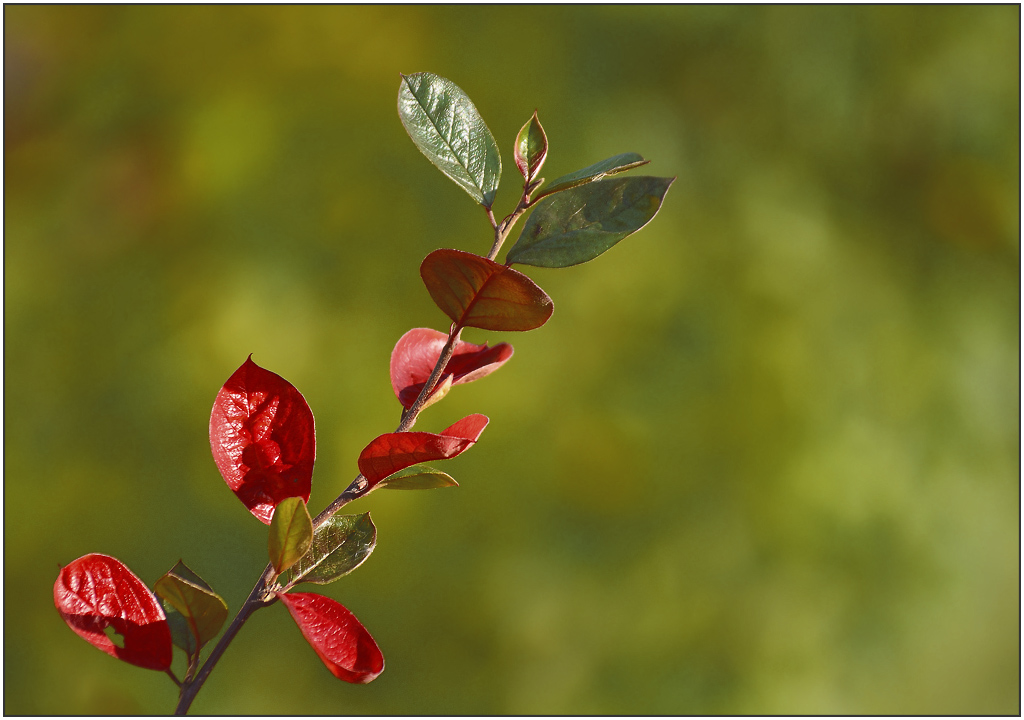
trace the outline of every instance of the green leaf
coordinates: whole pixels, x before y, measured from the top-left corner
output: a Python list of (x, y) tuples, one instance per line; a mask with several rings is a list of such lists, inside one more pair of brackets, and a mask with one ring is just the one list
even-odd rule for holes
[(624, 153), (610, 158), (556, 179), (536, 197), (535, 201), (552, 194), (588, 183), (599, 180), (607, 176), (627, 171), (650, 163), (637, 153)]
[(166, 599), (160, 598), (171, 634), (173, 644), (183, 650), (189, 658), (193, 658), (200, 648), (196, 640), (195, 632), (187, 619), (170, 604)]
[(514, 150), (514, 156), (516, 164), (528, 185), (536, 179), (546, 159), (548, 148), (548, 143), (546, 135), (535, 111), (532, 117), (523, 127), (518, 134)]
[(624, 238), (645, 226), (657, 213), (674, 178), (633, 177), (602, 180), (565, 191), (540, 203), (528, 220), (518, 240), (508, 253), (506, 262), (553, 268), (566, 267), (586, 262), (602, 254)]
[(289, 497), (279, 502), (275, 510), (270, 526), (268, 544), (269, 556), (275, 570), (279, 574), (290, 567), (309, 551), (313, 535), (312, 522), (305, 503), (301, 497)]
[(425, 465), (415, 465), (400, 471), (380, 481), (373, 489), (382, 488), (401, 490), (412, 490), (431, 489), (449, 487), (457, 487), (458, 483), (448, 474)]
[(375, 547), (376, 531), (368, 512), (358, 515), (335, 515), (321, 525), (315, 532), (310, 550), (291, 569), (289, 585), (304, 582), (327, 584), (349, 573), (365, 561)]
[(463, 91), (449, 80), (430, 73), (403, 74), (398, 99), (398, 113), (409, 136), (424, 155), (446, 175), (459, 185), (484, 207), (490, 208), (493, 203), (501, 172), (501, 160), (495, 140), (474, 105)]
[(219, 633), (228, 615), (228, 607), (222, 598), (213, 591), (211, 587), (180, 561), (154, 584), (154, 590), (163, 602), (174, 644), (181, 648), (191, 657)]
[(433, 300), (457, 325), (500, 331), (526, 331), (542, 326), (553, 313), (553, 304), (549, 296), (527, 276), (486, 258), (466, 252), (452, 249), (439, 249), (427, 255), (421, 264), (420, 273)]

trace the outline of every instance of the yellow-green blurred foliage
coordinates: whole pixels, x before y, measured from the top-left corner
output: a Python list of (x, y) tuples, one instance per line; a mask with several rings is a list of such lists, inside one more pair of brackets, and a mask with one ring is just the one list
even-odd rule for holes
[(207, 418), (218, 387), (248, 356), (297, 385), (317, 416), (318, 455), (311, 506), (318, 511), (354, 477), (357, 451), (399, 420), (386, 369), (392, 344), (411, 326), (447, 327), (417, 276), (422, 256), (440, 246), (487, 252), (491, 232), (480, 207), (421, 157), (395, 114), (399, 72), (431, 71), (452, 79), (472, 97), (502, 148), (505, 168), (496, 210), (508, 213), (519, 188), (510, 150), (517, 131), (537, 107), (550, 139), (549, 179), (627, 150), (652, 159), (645, 173), (679, 177), (654, 223), (594, 262), (567, 270), (526, 269), (556, 302), (551, 322), (523, 336), (467, 331), (469, 341), (512, 341), (517, 355), (499, 374), (455, 390), (417, 425), (434, 432), (471, 411), (489, 414), (492, 423), (475, 449), (444, 467), (462, 483), (458, 490), (375, 494), (351, 508), (374, 513), (379, 549), (360, 570), (326, 589), (365, 622), (386, 654), (387, 670), (369, 687), (344, 685), (327, 673), (280, 606), (254, 615), (192, 706), (202, 714), (1019, 713), (1019, 7), (203, 7), (4, 6), (5, 21), (4, 176), (4, 713), (169, 713), (177, 696), (167, 677), (106, 658), (67, 630), (50, 601), (58, 566), (91, 551), (118, 556), (150, 585), (181, 557), (237, 609), (265, 564), (266, 531), (225, 487), (208, 452)]

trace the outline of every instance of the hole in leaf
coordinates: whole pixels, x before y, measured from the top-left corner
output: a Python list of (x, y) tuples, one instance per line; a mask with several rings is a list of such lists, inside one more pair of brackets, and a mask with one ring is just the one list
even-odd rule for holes
[(112, 626), (108, 625), (103, 631), (116, 647), (123, 649), (124, 647), (124, 637)]

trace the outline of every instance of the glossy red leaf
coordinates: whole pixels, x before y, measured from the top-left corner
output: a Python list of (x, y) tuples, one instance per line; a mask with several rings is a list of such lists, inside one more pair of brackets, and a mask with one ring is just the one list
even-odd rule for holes
[(315, 455), (314, 418), (304, 398), (295, 387), (281, 377), (256, 365), (250, 358), (231, 376), (217, 395), (210, 418), (210, 440), (213, 457), (225, 481), (254, 516), (269, 526), (277, 503), (288, 497), (300, 497), (308, 503)]
[(313, 593), (282, 593), (277, 596), (289, 611), (303, 635), (331, 673), (343, 681), (362, 684), (369, 683), (384, 670), (384, 658), (374, 639), (350, 611), (333, 599)]
[(439, 249), (427, 255), (421, 265), (420, 273), (433, 300), (459, 327), (466, 326), (498, 331), (524, 331), (534, 329), (544, 324), (553, 313), (553, 305), (549, 296), (526, 275), (488, 259), (471, 253), (449, 249)]
[[(172, 660), (172, 638), (164, 611), (150, 589), (123, 564), (115, 558), (99, 554), (90, 554), (77, 559), (61, 570), (54, 585), (54, 602), (63, 619), (73, 631), (97, 648), (120, 660), (145, 668), (163, 671), (169, 668)], [(123, 638), (123, 647), (119, 647), (104, 632), (109, 626)]]
[[(432, 372), (448, 338), (445, 333), (426, 328), (416, 328), (407, 332), (397, 343), (391, 355), (390, 376), (394, 392), (405, 408), (412, 406)], [(513, 347), (507, 343), (500, 343), (490, 349), (486, 344), (480, 345), (459, 341), (455, 346), (452, 356), (438, 384), (442, 384), (449, 375), (453, 378), (453, 385), (468, 383), (494, 372), (513, 356)]]
[(390, 433), (379, 436), (369, 443), (361, 453), (358, 462), (359, 469), (372, 487), (381, 480), (399, 471), (415, 464), (454, 457), (462, 453), (476, 442), (489, 421), (485, 415), (474, 414), (464, 418), (438, 434), (423, 432), (412, 432)]

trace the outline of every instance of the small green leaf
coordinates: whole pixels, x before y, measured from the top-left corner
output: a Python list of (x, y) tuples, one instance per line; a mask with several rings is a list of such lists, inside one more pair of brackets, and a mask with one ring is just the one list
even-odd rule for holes
[(304, 501), (300, 496), (283, 499), (277, 506), (271, 522), (268, 543), (269, 556), (275, 570), (279, 574), (290, 567), (308, 552), (313, 537), (312, 522)]
[(546, 159), (548, 148), (548, 143), (546, 135), (535, 111), (532, 117), (523, 127), (518, 134), (514, 150), (515, 162), (527, 185), (533, 182), (537, 177)]
[(183, 649), (191, 657), (219, 633), (228, 615), (228, 607), (221, 597), (214, 592), (211, 587), (180, 561), (154, 584), (154, 591), (161, 598), (170, 628), (174, 644)]
[(501, 161), (496, 142), (473, 103), (463, 91), (449, 80), (430, 73), (402, 75), (398, 100), (398, 110), (402, 123), (413, 142), (432, 163), (485, 207), (490, 208), (493, 203), (501, 172)]
[(376, 531), (368, 512), (358, 515), (335, 515), (318, 527), (313, 537), (311, 549), (291, 569), (289, 585), (304, 582), (327, 584), (349, 573), (365, 561), (375, 547)]
[(610, 158), (556, 179), (535, 198), (534, 202), (549, 195), (574, 187), (599, 180), (607, 176), (627, 171), (650, 163), (637, 153), (624, 153)]
[(186, 655), (190, 658), (194, 657), (200, 647), (197, 643), (195, 632), (188, 620), (165, 599), (161, 598), (161, 602), (163, 606), (171, 634), (173, 644), (185, 651)]
[(412, 490), (431, 489), (449, 487), (457, 487), (458, 483), (448, 474), (425, 465), (415, 465), (400, 471), (380, 481), (374, 488), (383, 488), (401, 490)]
[(622, 239), (644, 227), (657, 213), (674, 178), (632, 177), (601, 180), (565, 191), (540, 203), (528, 220), (519, 238), (507, 255), (508, 264), (516, 263), (544, 267), (561, 268), (586, 262), (605, 252)]

